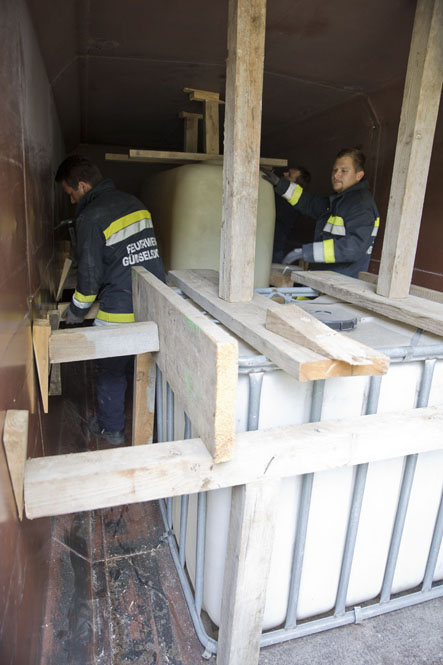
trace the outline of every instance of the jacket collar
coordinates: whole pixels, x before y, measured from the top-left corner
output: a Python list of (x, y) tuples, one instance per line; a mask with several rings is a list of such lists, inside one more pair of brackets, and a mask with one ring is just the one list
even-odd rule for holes
[(77, 205), (75, 212), (75, 217), (78, 217), (85, 207), (105, 191), (115, 189), (115, 185), (111, 179), (104, 179), (96, 185), (84, 195)]

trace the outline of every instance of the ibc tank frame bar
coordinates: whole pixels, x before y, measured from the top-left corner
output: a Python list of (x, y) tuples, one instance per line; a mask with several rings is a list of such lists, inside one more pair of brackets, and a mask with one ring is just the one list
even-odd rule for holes
[[(421, 588), (391, 597), (393, 580), (403, 532), (418, 454), (406, 455), (399, 497), (382, 587), (378, 602), (368, 601), (365, 605), (346, 610), (346, 600), (368, 468), (368, 464), (361, 464), (356, 467), (350, 512), (334, 611), (328, 616), (305, 620), (298, 625), (296, 618), (314, 473), (303, 474), (286, 619), (283, 627), (262, 633), (260, 648), (347, 625), (443, 596), (443, 582), (432, 583), (443, 536), (443, 493), (439, 505)], [(195, 587), (193, 592), (186, 569), (185, 556), (189, 495), (181, 496), (179, 545), (174, 535), (172, 525), (172, 498), (158, 500), (165, 528), (165, 534), (197, 635), (205, 650), (202, 657), (208, 658), (217, 653), (217, 641), (208, 635), (201, 617), (203, 593), (206, 514), (206, 492), (199, 492), (198, 496), (197, 519)], [(393, 363), (422, 361), (423, 367), (418, 394), (416, 408), (427, 407), (437, 358), (443, 360), (443, 344), (421, 347), (413, 345), (380, 349)], [(249, 391), (247, 422), (248, 431), (257, 430), (262, 385), (264, 373), (279, 369), (262, 355), (239, 360), (239, 373), (248, 375)], [(163, 380), (161, 371), (157, 367), (156, 384), (156, 405), (158, 441), (172, 441), (174, 434), (174, 395), (166, 383), (166, 429), (164, 421)], [(321, 418), (325, 380), (313, 381), (310, 422), (319, 422)], [(377, 414), (382, 376), (371, 376), (365, 414)], [(191, 422), (185, 413), (184, 439), (191, 438)]]

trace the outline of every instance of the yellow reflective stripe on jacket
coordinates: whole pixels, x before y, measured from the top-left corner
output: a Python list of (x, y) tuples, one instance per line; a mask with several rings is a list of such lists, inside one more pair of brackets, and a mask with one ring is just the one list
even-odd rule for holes
[(126, 323), (135, 322), (135, 317), (133, 313), (110, 313), (99, 310), (96, 316), (97, 319), (108, 322), (113, 323)]
[(376, 237), (380, 223), (380, 219), (381, 218), (377, 217), (374, 222), (374, 227), (371, 235)]
[(89, 308), (95, 300), (97, 296), (95, 295), (91, 295), (87, 296), (83, 294), (76, 290), (75, 291), (72, 300), (73, 304), (79, 308), (84, 309)]
[(287, 190), (282, 196), (293, 206), (297, 204), (303, 192), (303, 188), (296, 183), (291, 183)]
[(335, 235), (346, 236), (346, 230), (343, 218), (338, 216), (330, 216), (326, 222), (323, 228), (323, 232), (328, 232)]
[(334, 239), (323, 240), (324, 263), (335, 263)]
[(140, 210), (124, 216), (114, 221), (103, 231), (106, 241), (107, 246), (115, 244), (132, 236), (147, 228), (152, 228), (153, 226), (150, 213), (146, 210)]

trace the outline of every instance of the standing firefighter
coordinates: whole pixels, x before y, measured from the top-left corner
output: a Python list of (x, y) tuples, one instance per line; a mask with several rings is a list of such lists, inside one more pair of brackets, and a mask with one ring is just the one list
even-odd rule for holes
[[(134, 322), (132, 295), (131, 266), (138, 265), (145, 268), (161, 280), (165, 281), (164, 267), (158, 251), (151, 216), (142, 203), (134, 196), (117, 190), (111, 180), (103, 178), (97, 166), (88, 159), (79, 155), (72, 155), (65, 159), (58, 168), (56, 178), (70, 198), (71, 204), (76, 204), (75, 217), (77, 237), (77, 260), (78, 268), (76, 288), (70, 304), (65, 313), (66, 324), (80, 324), (96, 299), (101, 303), (93, 325), (108, 325)], [(98, 371), (96, 387), (98, 403), (98, 414), (87, 424), (92, 435), (103, 438), (113, 445), (124, 443), (125, 408), (125, 397), (127, 385), (127, 374), (133, 363), (133, 356), (123, 356), (97, 360)]]
[(331, 181), (334, 193), (329, 196), (318, 196), (305, 192), (299, 184), (289, 182), (270, 171), (262, 169), (264, 173), (263, 177), (273, 185), (276, 193), (282, 196), (300, 212), (316, 220), (314, 241), (292, 251), (282, 261), (289, 263), (301, 258), (310, 263), (311, 270), (331, 270), (356, 278), (360, 271), (367, 271), (373, 246), (379, 225), (379, 214), (364, 174), (365, 156), (359, 148), (345, 148), (337, 154), (332, 170)]

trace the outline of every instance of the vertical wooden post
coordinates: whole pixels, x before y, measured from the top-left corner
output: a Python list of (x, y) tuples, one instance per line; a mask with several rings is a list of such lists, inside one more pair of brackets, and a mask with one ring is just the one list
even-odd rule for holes
[(266, 0), (230, 0), (228, 19), (228, 44), (223, 181), (223, 198), (219, 297), (231, 302), (249, 301), (253, 296), (260, 145), (262, 96), (266, 10)]
[(194, 153), (198, 152), (198, 121), (204, 118), (202, 114), (184, 112), (180, 112), (179, 117), (185, 120), (184, 133), (184, 151)]
[(217, 101), (208, 100), (204, 102), (204, 152), (207, 153), (218, 155), (220, 151), (219, 128), (219, 102)]
[(443, 0), (418, 0), (410, 51), (397, 144), (378, 283), (377, 293), (386, 297), (399, 298), (408, 296), (413, 270), (429, 167), (441, 92), (443, 72)]
[(133, 414), (132, 427), (132, 445), (140, 445), (153, 442), (154, 413), (155, 399), (155, 364), (153, 361), (151, 352), (135, 355), (134, 368)]
[(269, 480), (233, 487), (228, 545), (226, 558), (217, 659), (217, 665), (257, 665), (259, 656), (260, 641), (266, 596), (266, 591), (274, 538), (275, 515), (280, 485), (280, 480)]

